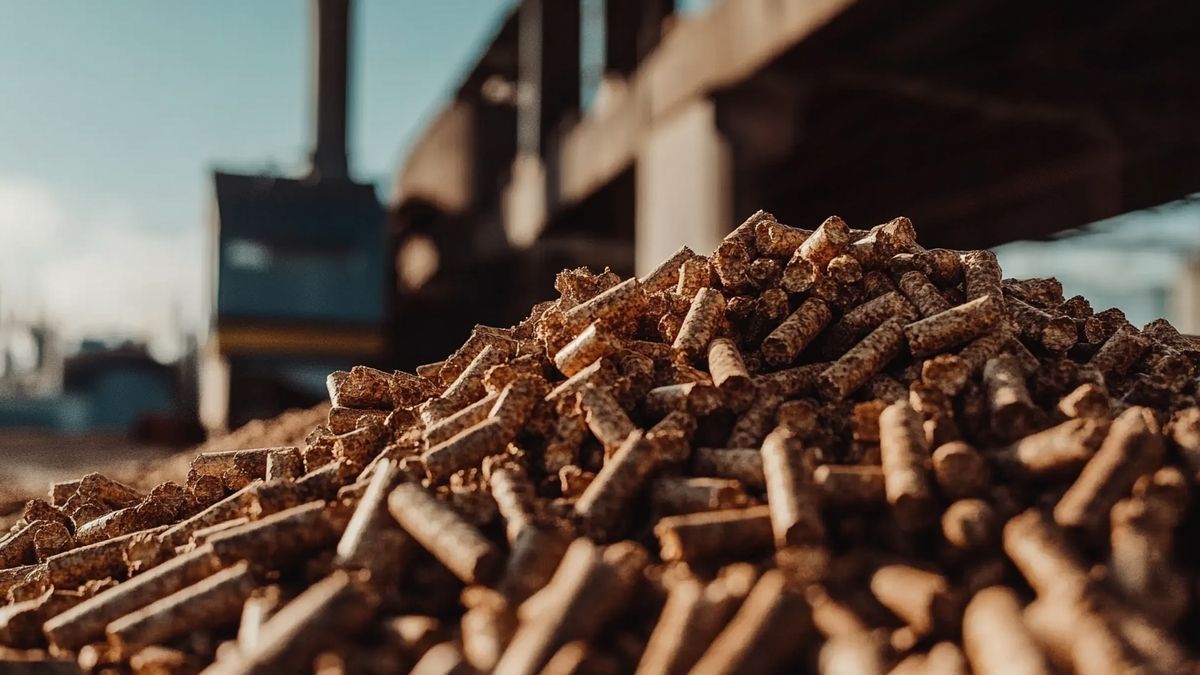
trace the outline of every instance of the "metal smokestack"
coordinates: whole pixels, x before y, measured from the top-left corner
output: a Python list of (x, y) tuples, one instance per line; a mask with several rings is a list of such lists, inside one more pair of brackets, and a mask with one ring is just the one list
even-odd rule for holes
[(348, 178), (348, 164), (346, 148), (347, 124), (349, 13), (350, 0), (313, 0), (315, 45), (315, 96), (316, 100), (315, 145), (311, 158), (311, 176), (320, 179), (344, 180)]

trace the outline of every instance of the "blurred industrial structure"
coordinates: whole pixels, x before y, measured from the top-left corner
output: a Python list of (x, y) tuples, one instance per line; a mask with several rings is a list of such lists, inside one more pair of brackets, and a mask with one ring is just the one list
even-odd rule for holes
[(202, 355), (200, 419), (209, 430), (228, 429), (292, 406), (310, 405), (325, 395), (324, 380), (329, 372), (358, 363), (378, 364), (386, 360), (385, 331), (391, 287), (388, 245), (383, 211), (372, 186), (354, 182), (349, 175), (346, 147), (349, 34), (349, 0), (317, 0), (314, 4), (315, 79), (314, 94), (315, 136), (309, 174), (299, 178), (234, 174), (217, 171), (214, 176), (213, 261), (213, 331)]
[(402, 248), (407, 240), (435, 242), (440, 269), (422, 290), (400, 302), (421, 309), (423, 331), (397, 337), (406, 360), (434, 359), (480, 315), (501, 324), (548, 292), (552, 272), (568, 264), (609, 265), (623, 273), (645, 270), (683, 243), (706, 252), (743, 216), (763, 207), (789, 223), (811, 227), (833, 212), (862, 228), (895, 216), (900, 208), (915, 221), (926, 245), (975, 248), (1048, 235), (1200, 191), (1200, 77), (1199, 4), (1161, 1), (1068, 3), (907, 0), (717, 0), (705, 13), (679, 17), (671, 0), (606, 0), (602, 26), (582, 26), (605, 35), (605, 78), (590, 110), (580, 110), (580, 0), (525, 0), (517, 5), (399, 167), (388, 211)]

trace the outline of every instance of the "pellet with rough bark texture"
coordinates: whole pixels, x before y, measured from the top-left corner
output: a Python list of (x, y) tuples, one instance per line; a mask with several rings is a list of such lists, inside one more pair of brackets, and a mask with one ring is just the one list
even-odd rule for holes
[(763, 340), (762, 347), (763, 356), (769, 365), (778, 366), (790, 364), (812, 341), (829, 322), (832, 315), (827, 305), (819, 299), (809, 298)]
[(1002, 317), (1000, 305), (992, 296), (984, 296), (912, 323), (905, 325), (904, 331), (909, 347), (915, 357), (928, 356), (942, 352), (986, 334), (999, 324)]
[(441, 443), (432, 447), (420, 457), (431, 480), (438, 483), (447, 480), (451, 475), (460, 470), (480, 465), (487, 456), (501, 451), (510, 438), (501, 419), (489, 418)]
[(927, 466), (930, 459), (929, 449), (920, 425), (920, 418), (907, 401), (899, 401), (890, 405), (880, 415), (880, 450), (887, 500), (900, 525), (909, 528), (916, 528), (922, 525), (929, 516), (933, 497)]
[(621, 347), (620, 340), (600, 327), (597, 323), (592, 323), (555, 354), (554, 359), (555, 364), (562, 373), (568, 377), (578, 372), (598, 359), (616, 353)]
[(614, 450), (623, 443), (635, 427), (628, 416), (608, 390), (590, 385), (584, 387), (580, 394), (580, 406), (584, 413), (587, 425), (595, 436), (606, 448)]
[(719, 291), (709, 288), (702, 288), (697, 293), (690, 306), (672, 346), (676, 350), (693, 359), (703, 354), (709, 343), (715, 335), (725, 306), (726, 299)]
[(697, 448), (693, 453), (693, 471), (695, 475), (733, 479), (749, 487), (761, 489), (765, 487), (761, 454), (758, 448)]
[(696, 253), (686, 246), (681, 246), (677, 251), (662, 262), (652, 271), (640, 279), (640, 284), (646, 295), (674, 288), (677, 283), (680, 272), (680, 267), (683, 263), (696, 257)]
[(466, 583), (480, 583), (489, 581), (498, 573), (502, 558), (500, 551), (473, 526), (468, 523), (447, 504), (419, 485), (403, 482), (389, 493), (387, 504), (389, 512), (411, 536), (444, 565)]
[(768, 504), (770, 508), (772, 526), (777, 547), (821, 544), (824, 540), (825, 531), (819, 508), (819, 496), (812, 479), (812, 473), (816, 463), (812, 452), (803, 447), (801, 440), (785, 427), (778, 427), (767, 436), (762, 445), (761, 449)]
[(1016, 357), (1010, 354), (1001, 354), (988, 361), (983, 370), (983, 377), (986, 388), (992, 431), (1001, 437), (1012, 438), (1026, 435), (1031, 431), (1037, 418), (1038, 410), (1031, 399), (1021, 367)]
[(655, 445), (646, 439), (639, 429), (630, 433), (620, 447), (605, 464), (575, 505), (574, 511), (585, 523), (588, 530), (601, 539), (611, 538), (620, 528), (620, 521), (630, 508), (630, 503), (645, 482), (651, 471), (656, 467), (658, 460)]
[(901, 318), (894, 318), (886, 321), (880, 325), (831, 365), (821, 372), (818, 378), (817, 386), (823, 395), (829, 398), (844, 398), (858, 389), (903, 350), (905, 328)]

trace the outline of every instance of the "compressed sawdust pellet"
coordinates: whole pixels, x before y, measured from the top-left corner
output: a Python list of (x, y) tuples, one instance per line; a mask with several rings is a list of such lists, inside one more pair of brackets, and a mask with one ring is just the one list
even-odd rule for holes
[[(54, 485), (48, 502), (34, 499), (1, 544), (0, 648), (43, 649), (50, 643), (70, 661), (49, 661), (46, 651), (21, 652), (38, 664), (126, 672), (212, 667), (210, 672), (644, 672), (991, 672), (1048, 663), (1065, 672), (1188, 672), (1196, 569), (1187, 548), (1197, 505), (1189, 493), (1200, 470), (1200, 347), (1163, 321), (1138, 329), (1117, 309), (1095, 311), (1083, 297), (1067, 299), (1054, 279), (1004, 280), (993, 253), (922, 248), (905, 217), (860, 231), (832, 218), (815, 231), (791, 227), (760, 211), (730, 233), (710, 257), (683, 248), (641, 281), (576, 267), (554, 279), (560, 298), (539, 304), (514, 328), (476, 326), (461, 349), (413, 374), (358, 367), (329, 376), (332, 408), (300, 445), (203, 454), (194, 461), (185, 488), (167, 483), (147, 493), (98, 475)], [(820, 320), (796, 334), (794, 323), (812, 310)]]
[(499, 550), (473, 526), (464, 520), (447, 504), (419, 485), (403, 482), (395, 487), (388, 496), (387, 509), (409, 535), (466, 583), (484, 583), (494, 577), (501, 562)]
[(830, 321), (831, 313), (825, 303), (815, 298), (811, 298), (806, 301), (765, 338), (762, 344), (763, 355), (768, 364), (775, 366), (790, 365), (797, 357)]
[(904, 326), (904, 332), (911, 352), (917, 357), (934, 355), (974, 339), (991, 331), (1001, 320), (1001, 311), (998, 302), (989, 295), (965, 303)]

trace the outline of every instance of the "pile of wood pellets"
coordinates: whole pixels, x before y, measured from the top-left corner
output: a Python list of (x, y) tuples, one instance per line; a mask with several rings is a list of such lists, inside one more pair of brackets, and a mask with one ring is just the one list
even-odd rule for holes
[(861, 231), (832, 216), (813, 230), (790, 227), (761, 211), (731, 232), (710, 257), (683, 248), (642, 279), (571, 269), (556, 277), (559, 299), (538, 305), (512, 329), (478, 326), (459, 349), (442, 361), (395, 374), (364, 367), (330, 374), (328, 418), (298, 446), (207, 452), (194, 458), (185, 484), (163, 483), (145, 494), (97, 473), (52, 487), (0, 543), (0, 672), (6, 673), (628, 673), (1193, 673), (1200, 613), (1197, 552), (1175, 544), (1200, 535), (1200, 513), (1190, 495), (1200, 473), (1199, 345), (1162, 320), (1137, 329), (1116, 308), (1095, 312), (1084, 297), (1066, 297), (1055, 279), (1005, 280), (992, 252), (923, 249), (906, 217)]

